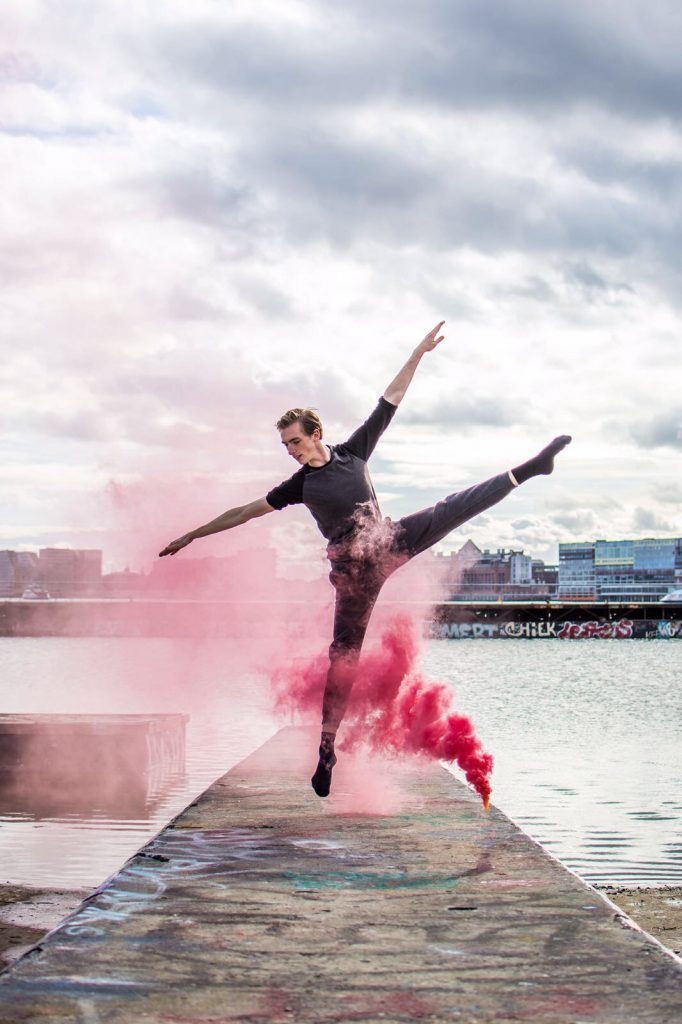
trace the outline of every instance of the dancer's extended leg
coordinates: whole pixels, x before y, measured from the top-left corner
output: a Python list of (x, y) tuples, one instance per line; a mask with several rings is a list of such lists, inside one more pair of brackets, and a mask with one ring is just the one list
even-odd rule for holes
[(411, 558), (439, 542), (451, 531), (502, 500), (517, 486), (534, 476), (550, 474), (553, 470), (555, 456), (571, 442), (571, 436), (561, 434), (531, 459), (507, 472), (498, 475), (462, 491), (451, 494), (434, 506), (399, 520), (397, 524), (397, 542), (399, 549), (407, 558)]
[(431, 507), (402, 518), (396, 524), (397, 544), (407, 557), (411, 558), (427, 549), (444, 538), (448, 533), (500, 501), (516, 487), (509, 474), (505, 472), (477, 485), (449, 495)]

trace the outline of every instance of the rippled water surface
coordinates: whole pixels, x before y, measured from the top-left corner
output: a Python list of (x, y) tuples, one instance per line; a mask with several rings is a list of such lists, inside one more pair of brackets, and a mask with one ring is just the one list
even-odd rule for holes
[[(682, 795), (680, 791), (682, 736), (682, 644), (672, 641), (432, 641), (426, 642), (420, 663), (425, 675), (447, 681), (455, 691), (458, 709), (474, 718), (482, 739), (495, 758), (493, 801), (563, 861), (590, 881), (629, 884), (682, 884)], [(59, 638), (1, 638), (0, 643), (0, 713), (124, 713), (181, 712), (189, 715), (185, 769), (169, 773), (135, 817), (112, 813), (111, 803), (99, 810), (49, 813), (49, 801), (37, 807), (0, 806), (0, 881), (64, 887), (97, 885), (206, 787), (271, 735), (278, 725), (271, 716), (265, 669), (254, 667), (254, 644), (223, 640)], [(271, 655), (263, 645), (255, 659), (266, 666)]]
[(430, 641), (422, 664), (430, 674), (452, 683), (459, 708), (472, 716), (486, 747), (495, 755), (492, 801), (565, 863), (591, 882), (636, 885), (682, 884), (682, 643), (663, 640), (641, 641), (598, 640), (588, 641)]

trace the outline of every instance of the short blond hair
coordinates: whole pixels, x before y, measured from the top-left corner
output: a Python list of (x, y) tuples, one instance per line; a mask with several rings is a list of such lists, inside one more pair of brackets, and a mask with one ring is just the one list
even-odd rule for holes
[(298, 421), (301, 425), (302, 430), (307, 436), (311, 436), (315, 429), (319, 429), (321, 439), (323, 436), (323, 428), (321, 420), (316, 410), (308, 408), (293, 408), (284, 413), (276, 423), (276, 429), (280, 431)]

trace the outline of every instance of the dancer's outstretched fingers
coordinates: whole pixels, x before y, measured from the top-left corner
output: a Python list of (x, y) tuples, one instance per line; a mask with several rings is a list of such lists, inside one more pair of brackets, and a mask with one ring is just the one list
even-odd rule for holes
[(439, 333), (445, 322), (446, 321), (441, 321), (426, 335), (420, 344), (419, 348), (424, 352), (431, 351), (444, 340), (444, 335), (439, 335)]

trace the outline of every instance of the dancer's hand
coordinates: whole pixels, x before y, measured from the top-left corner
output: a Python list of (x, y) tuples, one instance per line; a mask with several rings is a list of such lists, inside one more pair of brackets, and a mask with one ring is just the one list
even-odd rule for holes
[(168, 555), (174, 555), (183, 548), (191, 543), (194, 538), (193, 538), (191, 534), (187, 534), (171, 542), (159, 553), (159, 558)]
[(427, 334), (417, 347), (417, 352), (421, 355), (434, 349), (444, 340), (444, 335), (439, 336), (439, 332), (446, 321), (441, 321)]

